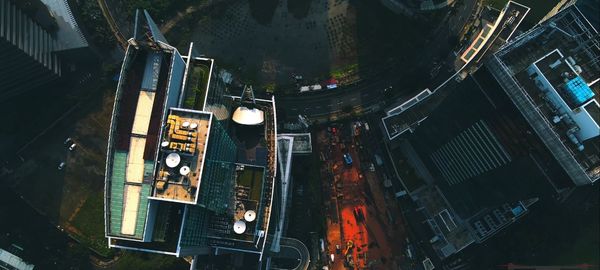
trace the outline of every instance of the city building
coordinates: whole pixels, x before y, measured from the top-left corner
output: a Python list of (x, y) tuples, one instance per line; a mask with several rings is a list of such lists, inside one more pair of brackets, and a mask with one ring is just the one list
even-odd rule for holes
[(0, 71), (0, 79), (3, 83), (0, 89), (0, 101), (16, 95), (56, 81), (60, 77), (62, 70), (61, 62), (55, 52), (59, 46), (59, 42), (52, 33), (56, 27), (49, 15), (42, 12), (34, 19), (33, 15), (25, 13), (17, 4), (9, 0), (0, 0), (0, 48), (1, 52)]
[(110, 247), (179, 256), (209, 255), (239, 252), (256, 255), (261, 259), (270, 246), (273, 225), (272, 212), (279, 212), (273, 207), (277, 170), (277, 137), (275, 100), (255, 98), (251, 87), (244, 87), (240, 96), (230, 95), (231, 77), (217, 67), (213, 59), (198, 57), (191, 44), (186, 56), (182, 56), (178, 50), (169, 44), (147, 12), (137, 11), (135, 18), (134, 35), (129, 40), (119, 79), (109, 136), (105, 188), (105, 228)]
[[(416, 204), (415, 223), (425, 224), (418, 233), (423, 240), (428, 240), (437, 258), (445, 259), (474, 243), (482, 243), (519, 219), (539, 200), (564, 201), (576, 187), (595, 183), (600, 177), (600, 46), (598, 32), (576, 5), (568, 5), (551, 17), (510, 41), (486, 60), (484, 66), (461, 81), (451, 81), (433, 95), (428, 91), (421, 92), (409, 107), (420, 110), (404, 109), (394, 121), (411, 124), (398, 129), (388, 143), (393, 160), (396, 152), (414, 168), (419, 181), (398, 176), (401, 184)], [(383, 120), (384, 131), (389, 131)]]
[(71, 13), (67, 1), (24, 1), (0, 0), (0, 46), (1, 52), (0, 71), (0, 79), (3, 83), (0, 89), (0, 102), (9, 98), (31, 90), (47, 87), (60, 79), (64, 71), (64, 61), (65, 51), (81, 48), (86, 48), (88, 44)]
[(25, 262), (23, 259), (16, 255), (6, 250), (2, 249), (0, 249), (0, 269), (15, 270), (33, 270), (35, 265)]
[(481, 15), (480, 24), (469, 44), (462, 49), (455, 61), (454, 65), (457, 72), (441, 84), (431, 90), (428, 88), (418, 93), (409, 99), (400, 101), (386, 110), (386, 116), (382, 118), (382, 124), (388, 141), (393, 141), (406, 132), (413, 132), (416, 126), (425, 119), (446, 97), (460, 80), (465, 78), (468, 74), (474, 72), (481, 66), (484, 59), (495, 52), (514, 36), (515, 32), (529, 12), (530, 8), (513, 1), (508, 1), (502, 10), (498, 11), (486, 7), (486, 15)]

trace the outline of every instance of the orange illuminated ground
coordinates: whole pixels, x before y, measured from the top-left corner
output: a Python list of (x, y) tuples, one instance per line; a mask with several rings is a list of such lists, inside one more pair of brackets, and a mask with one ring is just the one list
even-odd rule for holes
[[(325, 180), (323, 186), (326, 197), (327, 213), (327, 259), (334, 253), (334, 261), (329, 260), (331, 269), (397, 269), (403, 252), (401, 248), (405, 239), (404, 231), (398, 221), (391, 225), (388, 216), (388, 211), (397, 211), (395, 203), (387, 204), (385, 199), (381, 181), (374, 172), (366, 171), (360, 172), (360, 161), (354, 147), (348, 142), (346, 151), (351, 154), (353, 162), (352, 166), (344, 165), (342, 146), (337, 142), (331, 149), (329, 158), (321, 171)], [(324, 131), (317, 136), (320, 151), (325, 152), (331, 143), (328, 134)], [(353, 247), (348, 249), (347, 244), (351, 241)], [(329, 172), (333, 173), (333, 177), (329, 176)]]

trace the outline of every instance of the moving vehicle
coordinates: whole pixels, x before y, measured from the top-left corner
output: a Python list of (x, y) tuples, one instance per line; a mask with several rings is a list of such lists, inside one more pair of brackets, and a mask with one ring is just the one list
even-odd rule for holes
[(349, 166), (352, 165), (353, 161), (351, 155), (349, 153), (345, 153), (343, 157), (344, 159), (345, 164)]

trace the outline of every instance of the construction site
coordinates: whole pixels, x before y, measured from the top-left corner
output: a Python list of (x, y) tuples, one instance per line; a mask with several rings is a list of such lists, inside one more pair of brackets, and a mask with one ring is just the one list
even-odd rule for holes
[(320, 131), (317, 135), (317, 142), (323, 164), (321, 171), (323, 195), (326, 212), (326, 247), (323, 251), (330, 269), (398, 269), (404, 262), (404, 255), (405, 231), (400, 218), (396, 217), (399, 212), (398, 206), (385, 190), (383, 174), (378, 171), (366, 150), (367, 146), (362, 144), (363, 140), (369, 139), (364, 125), (359, 122), (333, 126)]

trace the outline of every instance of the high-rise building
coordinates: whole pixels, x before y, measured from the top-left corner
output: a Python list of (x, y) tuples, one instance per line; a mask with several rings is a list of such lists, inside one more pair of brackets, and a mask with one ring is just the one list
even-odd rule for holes
[(8, 0), (0, 0), (0, 60), (0, 79), (2, 83), (0, 87), (0, 101), (23, 92), (30, 90), (57, 80), (62, 73), (61, 61), (55, 52), (59, 47), (59, 42), (52, 33), (53, 24), (49, 15), (44, 16), (43, 12), (36, 18), (20, 9), (16, 4)]
[(529, 206), (541, 199), (565, 199), (575, 187), (592, 184), (600, 178), (600, 71), (600, 45), (598, 32), (576, 5), (570, 5), (505, 45), (485, 62), (484, 66), (460, 82), (449, 83), (433, 95), (440, 98), (424, 97), (416, 107), (429, 107), (430, 114), (425, 115), (407, 110), (405, 119), (411, 123), (399, 144), (404, 156), (413, 166), (424, 183), (420, 184), (402, 183), (418, 206), (418, 212), (425, 226), (421, 237), (428, 238), (438, 258), (447, 258), (473, 243), (481, 243), (517, 220), (529, 211)]
[(273, 232), (269, 231), (277, 166), (277, 153), (275, 100), (255, 98), (251, 88), (245, 88), (240, 96), (231, 95), (229, 91), (231, 76), (216, 66), (213, 59), (198, 57), (191, 44), (186, 56), (182, 56), (178, 50), (169, 44), (147, 12), (137, 11), (135, 19), (134, 35), (129, 41), (118, 84), (109, 136), (105, 188), (105, 225), (110, 247), (180, 256), (218, 254), (225, 252), (244, 252), (257, 254), (261, 259)]
[(55, 1), (45, 0), (16, 1), (11, 0), (0, 0), (0, 59), (0, 80), (2, 84), (0, 88), (0, 101), (25, 92), (43, 87), (48, 88), (50, 84), (57, 81), (63, 74), (63, 67), (65, 51), (82, 48), (87, 48), (88, 44), (73, 16), (66, 0)]

